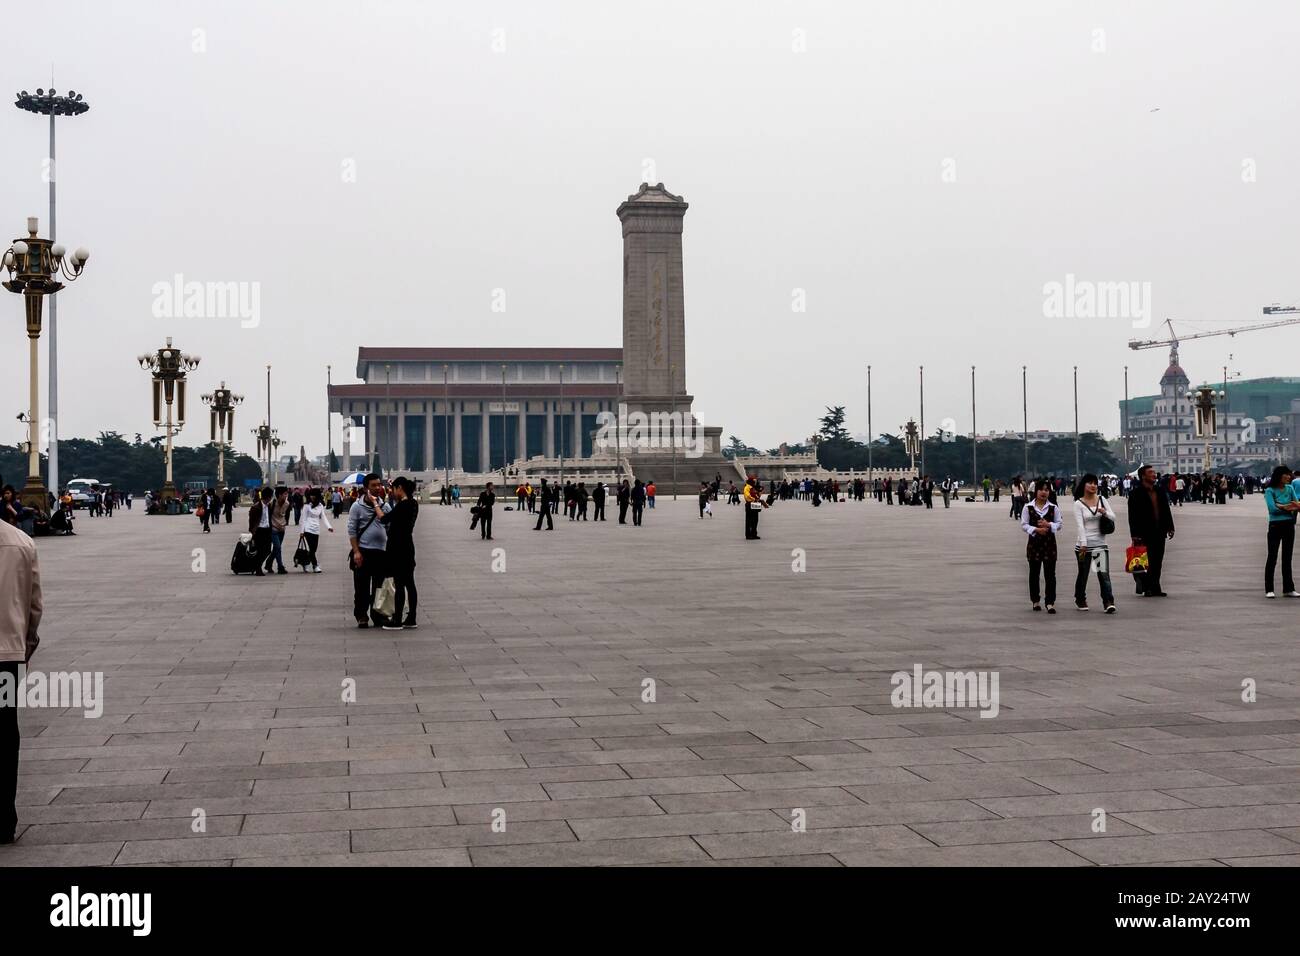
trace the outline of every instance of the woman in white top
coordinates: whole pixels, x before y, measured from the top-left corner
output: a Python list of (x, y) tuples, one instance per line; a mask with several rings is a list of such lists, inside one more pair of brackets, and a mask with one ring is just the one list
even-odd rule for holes
[(1076, 535), (1075, 551), (1078, 565), (1075, 587), (1075, 601), (1078, 611), (1088, 611), (1086, 591), (1090, 567), (1095, 565), (1105, 613), (1112, 614), (1116, 611), (1109, 573), (1109, 553), (1106, 541), (1107, 532), (1102, 529), (1103, 518), (1109, 522), (1109, 531), (1114, 532), (1114, 514), (1110, 510), (1106, 498), (1099, 495), (1097, 475), (1087, 473), (1080, 481), (1073, 506)]
[[(313, 573), (322, 573), (316, 557), (321, 525), (323, 523), (331, 534), (334, 530), (328, 519), (320, 490), (313, 489), (308, 494), (308, 503), (303, 509), (300, 524), (301, 530), (310, 550)], [(301, 567), (305, 573), (308, 569), (305, 564)]]

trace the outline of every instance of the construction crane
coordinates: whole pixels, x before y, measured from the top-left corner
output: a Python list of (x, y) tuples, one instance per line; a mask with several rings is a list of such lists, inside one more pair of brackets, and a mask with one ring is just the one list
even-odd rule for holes
[[(1300, 324), (1300, 316), (1232, 328), (1212, 331), (1194, 333), (1180, 338), (1174, 329), (1171, 320), (1166, 319), (1164, 324), (1169, 328), (1170, 338), (1162, 340), (1129, 340), (1129, 349), (1138, 350), (1167, 346), (1171, 348), (1171, 363), (1177, 365), (1179, 342), (1199, 338), (1225, 335), (1234, 336), (1239, 333), (1270, 328)], [(1263, 308), (1264, 315), (1293, 314), (1300, 314), (1300, 306), (1283, 306), (1275, 304)]]
[[(1276, 303), (1263, 307), (1263, 315), (1296, 315), (1297, 317), (1282, 319), (1225, 329), (1190, 334), (1180, 339), (1169, 318), (1163, 323), (1169, 330), (1170, 338), (1163, 340), (1130, 340), (1129, 349), (1140, 350), (1166, 346), (1170, 348), (1170, 367), (1180, 366), (1179, 353), (1180, 341), (1224, 335), (1232, 336), (1244, 332), (1300, 324), (1300, 306), (1285, 306)], [(1174, 454), (1175, 470), (1180, 460), (1179, 437), (1181, 433), (1181, 417), (1178, 403), (1175, 401)], [(1205, 468), (1209, 469), (1209, 446), (1208, 441), (1205, 445)], [(1226, 390), (1227, 370), (1225, 366), (1224, 375)], [(1127, 413), (1124, 426), (1127, 432)]]

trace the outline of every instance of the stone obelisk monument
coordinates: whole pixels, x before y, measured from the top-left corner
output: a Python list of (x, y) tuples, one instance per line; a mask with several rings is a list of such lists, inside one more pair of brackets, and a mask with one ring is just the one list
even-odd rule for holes
[[(636, 422), (639, 414), (650, 422), (640, 436), (634, 423), (627, 456), (637, 476), (653, 478), (657, 486), (669, 491), (671, 462), (676, 458), (677, 486), (681, 492), (695, 492), (700, 482), (735, 469), (720, 453), (721, 428), (700, 426), (691, 412), (693, 397), (686, 391), (684, 292), (682, 242), (683, 222), (688, 203), (662, 186), (645, 184), (617, 208), (623, 235), (623, 399), (629, 421)], [(673, 434), (678, 435), (676, 455), (673, 450)]]

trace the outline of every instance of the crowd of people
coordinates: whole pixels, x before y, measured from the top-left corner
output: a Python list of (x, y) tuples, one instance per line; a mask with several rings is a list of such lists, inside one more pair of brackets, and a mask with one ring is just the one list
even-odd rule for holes
[[(1231, 479), (1223, 475), (1159, 475), (1151, 465), (1142, 465), (1134, 477), (1108, 480), (1089, 473), (1069, 486), (1072, 493), (1077, 568), (1074, 602), (1079, 611), (1089, 610), (1086, 591), (1089, 576), (1095, 572), (1105, 613), (1116, 613), (1108, 537), (1117, 533), (1115, 515), (1107, 499), (1117, 495), (1126, 499), (1129, 544), (1124, 553), (1124, 570), (1132, 574), (1136, 596), (1165, 597), (1162, 581), (1166, 544), (1176, 536), (1172, 510), (1189, 501), (1224, 504), (1233, 493), (1240, 499), (1262, 489), (1267, 515), (1266, 555), (1264, 571), (1265, 598), (1274, 600), (1277, 563), (1282, 567), (1282, 593), (1288, 597), (1300, 597), (1293, 578), (1292, 563), (1297, 515), (1300, 511), (1300, 481), (1287, 465), (1277, 465), (1266, 482), (1240, 477)], [(1012, 480), (1013, 513), (1027, 538), (1026, 555), (1029, 565), (1029, 590), (1032, 610), (1055, 614), (1057, 545), (1055, 540), (1062, 526), (1062, 509), (1056, 498), (1065, 486), (1057, 479), (1042, 477), (1026, 482), (1019, 477)]]

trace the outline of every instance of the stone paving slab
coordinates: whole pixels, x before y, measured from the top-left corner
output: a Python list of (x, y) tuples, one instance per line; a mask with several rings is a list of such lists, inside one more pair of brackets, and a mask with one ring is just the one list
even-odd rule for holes
[[(47, 609), (36, 669), (103, 672), (104, 715), (89, 719), (77, 708), (24, 710), (19, 842), (0, 850), (0, 865), (429, 866), (504, 865), (1300, 865), (1300, 676), (1295, 603), (1262, 600), (1263, 502), (1256, 497), (1225, 506), (1180, 508), (1166, 567), (1167, 599), (1136, 599), (1126, 577), (1117, 574), (1118, 615), (1074, 612), (1067, 548), (1058, 570), (1060, 615), (1029, 612), (1022, 536), (1001, 506), (964, 503), (931, 511), (879, 505), (780, 503), (762, 517), (761, 542), (744, 542), (739, 507), (700, 522), (691, 501), (662, 500), (641, 527), (559, 521), (553, 533), (534, 533), (526, 516), (502, 512), (494, 529), (509, 570), (494, 572), (491, 548), (468, 531), (464, 511), (424, 506), (417, 531), (421, 629), (397, 634), (353, 627), (342, 535), (322, 540), (324, 574), (236, 578), (225, 570), (239, 524), (200, 534), (196, 520), (123, 513), (112, 519), (79, 519), (77, 537), (39, 540)], [(1000, 712), (988, 719), (975, 706), (894, 707), (892, 675), (923, 670), (997, 673)], [(87, 575), (130, 555), (129, 575)], [(194, 810), (205, 811), (206, 833), (191, 832)], [(1094, 810), (1106, 811), (1106, 832), (1093, 833)], [(1201, 574), (1205, 553), (1216, 554), (1216, 574)], [(344, 679), (355, 680), (355, 702), (342, 699)], [(1242, 700), (1243, 682), (1255, 684), (1256, 701)], [(191, 570), (199, 547), (207, 570)]]

